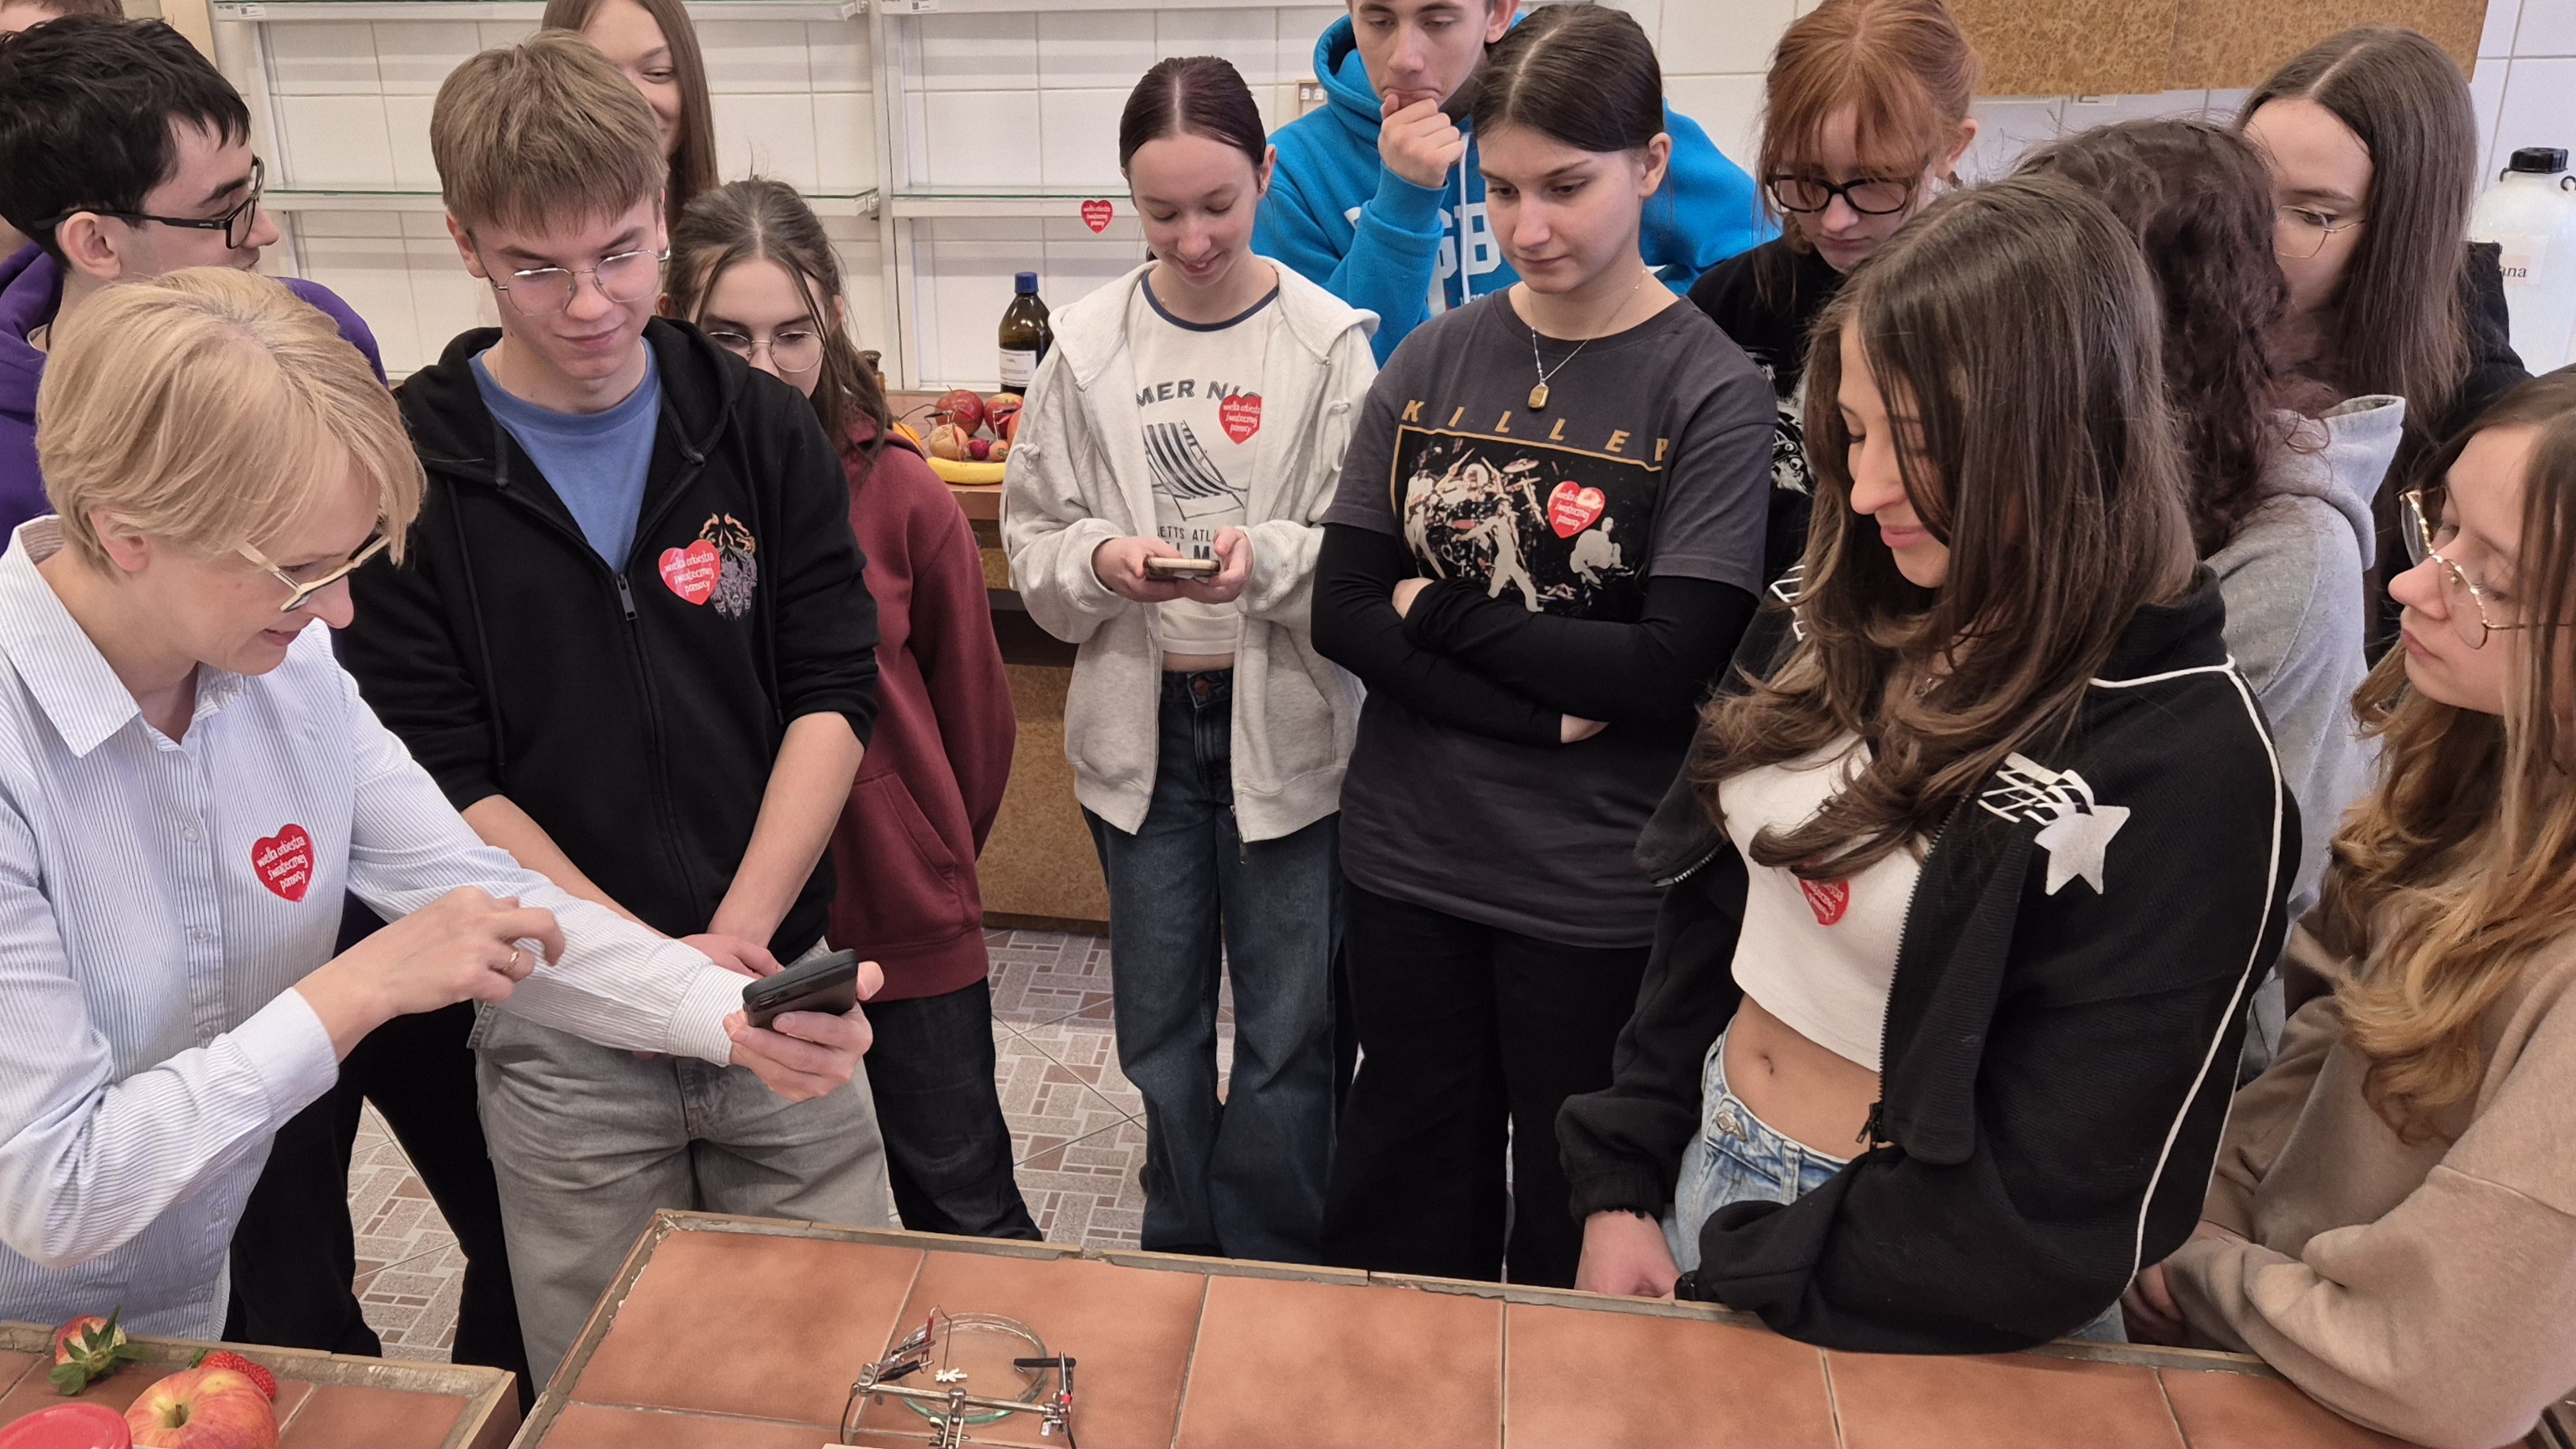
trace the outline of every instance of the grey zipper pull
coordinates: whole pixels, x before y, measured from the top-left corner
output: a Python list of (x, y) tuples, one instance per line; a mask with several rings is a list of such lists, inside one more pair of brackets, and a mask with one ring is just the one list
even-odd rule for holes
[(633, 595), (628, 580), (622, 573), (617, 573), (614, 577), (625, 620), (630, 621), (637, 619), (637, 611)]

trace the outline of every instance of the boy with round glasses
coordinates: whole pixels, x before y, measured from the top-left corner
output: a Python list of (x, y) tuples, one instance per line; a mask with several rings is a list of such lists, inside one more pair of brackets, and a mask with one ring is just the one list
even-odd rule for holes
[[(343, 648), (367, 698), (482, 836), (563, 887), (758, 975), (821, 949), (833, 882), (825, 851), (874, 718), (876, 628), (836, 451), (798, 392), (746, 366), (693, 327), (654, 316), (667, 244), (659, 131), (627, 79), (574, 32), (549, 32), (469, 59), (441, 87), (430, 126), (451, 232), (466, 270), (493, 288), (501, 327), (465, 332), (396, 394), (429, 480), (408, 558), (353, 575), (358, 617)], [(881, 1138), (863, 1078), (809, 1103), (780, 1103), (739, 1070), (605, 1049), (562, 1032), (495, 1015), (478, 1028), (478, 1079), (532, 1379), (549, 1377), (655, 1210), (681, 1208), (883, 1226), (892, 1220)]]

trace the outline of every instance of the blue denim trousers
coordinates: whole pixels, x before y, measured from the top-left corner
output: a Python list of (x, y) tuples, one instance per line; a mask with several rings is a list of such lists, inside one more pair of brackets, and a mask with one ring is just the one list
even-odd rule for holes
[[(1147, 816), (1134, 834), (1087, 814), (1108, 885), (1115, 1023), (1121, 1070), (1144, 1099), (1147, 1133), (1143, 1248), (1291, 1262), (1317, 1262), (1334, 1118), (1331, 971), (1340, 931), (1337, 815), (1278, 839), (1244, 842), (1234, 821), (1231, 771), (1232, 671), (1165, 674), (1162, 685), (1156, 781)], [(1216, 1054), (1220, 971), (1231, 974), (1235, 1048), (1228, 1085), (1220, 1100)]]
[[(1717, 1209), (1738, 1201), (1792, 1202), (1824, 1184), (1847, 1166), (1849, 1160), (1825, 1155), (1782, 1135), (1758, 1118), (1730, 1091), (1725, 1074), (1724, 1058), (1729, 1029), (1708, 1049), (1703, 1068), (1703, 1122), (1685, 1152), (1675, 1190), (1675, 1201), (1661, 1223), (1677, 1265), (1686, 1272), (1699, 1266), (1699, 1230)], [(2092, 1322), (2066, 1336), (2071, 1339), (2110, 1343), (2128, 1343), (2117, 1300)]]

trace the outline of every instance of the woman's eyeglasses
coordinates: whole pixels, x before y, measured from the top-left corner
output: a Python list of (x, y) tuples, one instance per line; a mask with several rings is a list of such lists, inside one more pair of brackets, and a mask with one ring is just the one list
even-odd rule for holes
[(1866, 177), (1839, 184), (1816, 176), (1781, 173), (1769, 177), (1765, 184), (1772, 201), (1785, 213), (1810, 214), (1824, 212), (1837, 196), (1861, 215), (1885, 215), (1903, 211), (1912, 200), (1916, 187), (1916, 180)]
[(242, 557), (269, 573), (288, 588), (289, 596), (281, 606), (280, 613), (291, 613), (301, 608), (320, 592), (345, 578), (391, 545), (392, 536), (380, 530), (345, 561), (337, 566), (306, 565), (291, 569), (276, 565), (250, 544), (242, 544), (237, 551)]
[(2404, 523), (2401, 532), (2411, 562), (2417, 565), (2430, 561), (2438, 565), (2446, 613), (2457, 636), (2473, 650), (2483, 648), (2492, 632), (2531, 628), (2531, 623), (2498, 619), (2511, 611), (2495, 600), (2460, 567), (2438, 551), (2457, 536), (2457, 527), (2441, 522), (2440, 506), (2419, 489), (2400, 494)]
[(2334, 215), (2305, 207), (2281, 206), (2276, 209), (2275, 251), (2277, 256), (2293, 259), (2311, 258), (2319, 254), (2330, 237), (2361, 225), (2365, 217), (2338, 218)]
[(709, 331), (707, 337), (721, 347), (748, 362), (753, 362), (761, 351), (766, 350), (774, 367), (781, 373), (801, 376), (821, 366), (824, 350), (824, 337), (809, 326), (777, 330), (763, 340), (732, 329)]
[(614, 303), (633, 303), (659, 294), (662, 268), (669, 253), (639, 250), (604, 257), (593, 267), (580, 270), (550, 267), (509, 272), (509, 281), (491, 283), (520, 315), (535, 318), (554, 316), (568, 309), (577, 295), (579, 277), (590, 276), (603, 296)]
[(190, 218), (77, 206), (39, 224), (49, 228), (57, 228), (74, 215), (85, 211), (130, 222), (145, 222), (176, 228), (222, 232), (228, 249), (237, 250), (244, 248), (255, 226), (264, 189), (264, 162), (255, 158), (252, 163), (248, 195), (241, 202), (218, 216)]

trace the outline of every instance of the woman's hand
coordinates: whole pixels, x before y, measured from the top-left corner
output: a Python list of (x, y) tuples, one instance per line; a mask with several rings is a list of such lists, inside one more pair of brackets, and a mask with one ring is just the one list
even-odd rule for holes
[(1130, 536), (1108, 540), (1099, 545), (1092, 557), (1093, 572), (1103, 586), (1122, 597), (1141, 603), (1164, 603), (1185, 597), (1178, 584), (1152, 577), (1145, 572), (1143, 562), (1148, 557), (1182, 557), (1178, 550), (1159, 538)]
[(2149, 1264), (2139, 1272), (2120, 1300), (2131, 1341), (2178, 1347), (2187, 1346), (2187, 1329), (2179, 1308), (2171, 1294), (2163, 1263)]
[(1672, 1298), (1679, 1271), (1659, 1222), (1623, 1210), (1590, 1214), (1584, 1225), (1584, 1239), (1575, 1287), (1580, 1291), (1603, 1294), (1657, 1298)]
[(1606, 727), (1605, 722), (1582, 719), (1571, 715), (1563, 715), (1560, 721), (1560, 743), (1571, 744), (1586, 740), (1601, 733)]
[[(741, 1011), (728, 1016), (724, 1025), (734, 1045), (732, 1064), (749, 1069), (776, 1094), (789, 1101), (803, 1101), (824, 1096), (850, 1081), (872, 1041), (872, 1029), (860, 1007), (843, 1014), (793, 1011), (777, 1016), (769, 1027), (752, 1027)], [(883, 972), (876, 962), (862, 962), (859, 968), (858, 993), (862, 1001), (873, 997), (883, 986)]]
[(559, 957), (566, 945), (562, 931), (552, 912), (468, 887), (455, 890), (424, 908), (390, 924), (305, 977), (297, 987), (331, 1036), (337, 1054), (343, 1057), (374, 1028), (397, 1016), (433, 1011), (466, 1000), (503, 1002), (539, 962), (520, 942), (533, 942), (547, 961)]
[(1213, 551), (1221, 566), (1216, 574), (1203, 580), (1182, 580), (1175, 583), (1181, 597), (1205, 604), (1220, 605), (1236, 601), (1247, 587), (1252, 563), (1252, 549), (1248, 535), (1238, 528), (1229, 527), (1220, 531), (1213, 543)]
[(1431, 586), (1432, 580), (1417, 577), (1403, 580), (1396, 584), (1392, 592), (1391, 602), (1399, 617), (1408, 616), (1410, 607), (1420, 594)]

